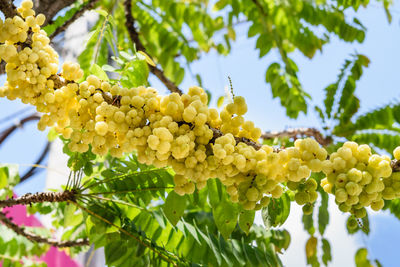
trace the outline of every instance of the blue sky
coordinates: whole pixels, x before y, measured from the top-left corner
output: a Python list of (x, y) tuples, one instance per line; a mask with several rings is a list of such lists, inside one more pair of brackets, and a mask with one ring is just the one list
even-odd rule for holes
[[(290, 127), (318, 127), (320, 123), (312, 108), (313, 105), (321, 105), (324, 95), (323, 88), (336, 80), (337, 74), (345, 59), (355, 52), (364, 54), (370, 58), (371, 63), (358, 83), (356, 94), (361, 100), (360, 112), (365, 112), (385, 104), (399, 101), (400, 93), (400, 78), (398, 65), (400, 61), (400, 5), (396, 5), (392, 8), (393, 22), (389, 25), (383, 10), (378, 3), (372, 3), (368, 9), (361, 9), (357, 16), (368, 30), (364, 44), (350, 44), (342, 42), (333, 36), (330, 44), (324, 46), (322, 53), (318, 53), (311, 61), (297, 52), (291, 55), (300, 68), (299, 76), (304, 88), (312, 97), (308, 114), (302, 115), (295, 121), (285, 116), (285, 110), (280, 106), (279, 99), (272, 99), (270, 88), (265, 82), (265, 72), (268, 65), (279, 59), (276, 50), (260, 60), (255, 47), (255, 38), (247, 39), (247, 24), (242, 24), (237, 29), (237, 40), (233, 45), (231, 54), (226, 57), (219, 56), (213, 51), (191, 66), (193, 73), (201, 73), (204, 87), (212, 92), (214, 105), (219, 95), (224, 95), (224, 86), (228, 85), (228, 75), (232, 78), (235, 94), (245, 96), (249, 107), (247, 118), (253, 120), (262, 130), (280, 130)], [(339, 235), (344, 237), (336, 243), (335, 235), (340, 231), (344, 232), (344, 217), (336, 211), (337, 207), (331, 207), (333, 213), (328, 231), (332, 237), (333, 256), (335, 260), (332, 266), (353, 266), (353, 253), (340, 250), (340, 246), (346, 243), (355, 247), (368, 246), (372, 257), (379, 259), (384, 266), (398, 266), (397, 253), (397, 243), (400, 237), (400, 222), (392, 216), (386, 213), (371, 216), (371, 233), (369, 237)], [(0, 147), (0, 163), (13, 163), (28, 164), (34, 162), (46, 142), (46, 134), (37, 130), (35, 123), (29, 123)], [(304, 257), (304, 249), (305, 235), (296, 240), (297, 231), (301, 226), (299, 211), (290, 216), (289, 227), (292, 231), (292, 248), (297, 249), (296, 242), (303, 251), (289, 254)], [(41, 174), (17, 187), (17, 193), (42, 191), (45, 183), (45, 175)], [(5, 99), (0, 99), (0, 118), (27, 107), (17, 101), (11, 102)], [(188, 72), (181, 88), (185, 90), (190, 86), (198, 83)], [(156, 88), (164, 88), (159, 82), (152, 78), (152, 85)], [(0, 123), (0, 130), (5, 128), (10, 123)], [(285, 257), (288, 267), (291, 261)], [(159, 91), (166, 93), (165, 88)], [(300, 262), (306, 263), (302, 257)], [(5, 80), (1, 77), (0, 84)], [(28, 168), (21, 166), (22, 170)]]

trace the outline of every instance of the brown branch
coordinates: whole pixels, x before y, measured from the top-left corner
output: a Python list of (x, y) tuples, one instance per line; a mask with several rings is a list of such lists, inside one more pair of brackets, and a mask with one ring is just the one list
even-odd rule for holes
[(80, 17), (88, 10), (93, 9), (95, 5), (99, 0), (89, 0), (86, 4), (85, 6), (84, 6), (79, 10), (68, 20), (64, 22), (64, 24), (57, 28), (49, 37), (51, 39), (52, 39), (59, 34), (64, 31), (76, 20)]
[[(29, 178), (37, 173), (37, 169), (36, 165), (37, 165), (41, 164), (43, 160), (44, 160), (48, 153), (49, 152), (51, 143), (49, 142), (48, 141), (44, 149), (38, 158), (35, 162), (33, 166), (21, 177), (20, 182), (21, 183), (25, 181)], [(38, 170), (42, 170), (44, 169), (40, 169)]]
[[(141, 41), (139, 37), (139, 34), (134, 27), (135, 19), (133, 18), (131, 10), (132, 10), (132, 0), (125, 0), (124, 3), (126, 20), (125, 25), (128, 31), (131, 41), (135, 44), (138, 51), (142, 51), (146, 53), (147, 55), (146, 49)], [(166, 77), (163, 71), (155, 66), (149, 65), (150, 70), (168, 89), (170, 91), (173, 93), (177, 93), (181, 95), (183, 94), (182, 90), (179, 89), (171, 80)]]
[(391, 163), (391, 165), (393, 172), (400, 172), (400, 160), (392, 160)]
[[(0, 0), (0, 11), (4, 14), (5, 18), (11, 18), (18, 14), (16, 8), (13, 3), (12, 0)], [(5, 72), (5, 67), (6, 63), (0, 59), (0, 74), (4, 74)]]
[(263, 139), (270, 139), (286, 137), (292, 138), (296, 138), (299, 136), (303, 136), (314, 137), (316, 141), (322, 145), (322, 146), (326, 146), (332, 143), (333, 139), (329, 136), (325, 137), (322, 135), (320, 131), (315, 128), (295, 128), (291, 129), (288, 129), (283, 131), (279, 131), (267, 132), (263, 133), (261, 137)]
[(73, 191), (53, 192), (44, 192), (32, 194), (29, 193), (22, 196), (18, 198), (12, 198), (4, 200), (0, 200), (0, 208), (9, 207), (16, 205), (27, 205), (35, 203), (52, 202), (56, 202), (75, 201), (76, 191), (72, 190)]
[(42, 237), (33, 233), (31, 233), (25, 230), (24, 227), (19, 226), (11, 221), (11, 219), (10, 219), (5, 216), (7, 215), (2, 212), (0, 212), (0, 221), (6, 226), (11, 229), (17, 234), (25, 237), (29, 240), (33, 242), (39, 243), (43, 243), (56, 247), (63, 248), (68, 247), (85, 246), (89, 245), (89, 243), (88, 239), (82, 239), (66, 241), (59, 241)]
[(47, 25), (56, 15), (59, 11), (71, 5), (76, 1), (74, 0), (33, 0), (34, 5), (34, 9), (36, 13), (37, 14), (41, 13), (45, 15), (46, 16), (46, 20), (43, 26)]
[(6, 63), (5, 61), (0, 60), (0, 75), (5, 73), (5, 69)]
[(262, 5), (256, 0), (252, 0), (252, 1), (257, 7), (260, 11), (263, 16), (266, 17), (267, 15), (267, 14), (264, 9)]
[(4, 15), (7, 18), (13, 17), (18, 14), (16, 8), (13, 3), (12, 0), (0, 0), (0, 10)]
[(26, 117), (15, 124), (2, 132), (0, 136), (0, 146), (1, 146), (5, 139), (11, 135), (17, 128), (21, 127), (26, 123), (30, 121), (40, 120), (40, 115), (36, 114), (32, 114)]

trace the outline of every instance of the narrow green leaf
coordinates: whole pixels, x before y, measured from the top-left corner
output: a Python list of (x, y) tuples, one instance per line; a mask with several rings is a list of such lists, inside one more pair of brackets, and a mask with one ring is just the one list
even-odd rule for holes
[(318, 228), (321, 235), (322, 236), (323, 236), (327, 225), (328, 225), (329, 221), (328, 202), (329, 198), (328, 199), (328, 194), (324, 192), (321, 192), (321, 203), (319, 208), (318, 217)]
[(322, 260), (325, 265), (328, 266), (328, 263), (332, 261), (331, 248), (329, 241), (327, 239), (323, 238), (322, 241), (322, 249), (323, 251)]

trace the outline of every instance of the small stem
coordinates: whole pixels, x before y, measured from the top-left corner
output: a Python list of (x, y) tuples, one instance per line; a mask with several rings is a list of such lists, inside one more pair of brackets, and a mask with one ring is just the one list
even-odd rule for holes
[(100, 34), (97, 42), (95, 48), (95, 55), (93, 63), (94, 65), (97, 61), (97, 59), (100, 48), (101, 40), (102, 40), (105, 28), (108, 22), (108, 16), (107, 16), (104, 21), (102, 27), (100, 31)]
[(0, 200), (0, 208), (9, 207), (16, 205), (29, 205), (34, 203), (53, 202), (64, 202), (70, 200), (74, 200), (76, 195), (76, 191), (65, 191), (61, 192), (44, 192), (32, 194), (29, 193), (22, 196), (16, 199), (12, 198), (4, 200)]
[(37, 160), (36, 161), (34, 165), (21, 177), (20, 182), (21, 183), (25, 181), (32, 176), (35, 175), (38, 170), (36, 170), (37, 168), (36, 166), (42, 163), (43, 159), (44, 160), (48, 153), (49, 152), (51, 143), (49, 142), (48, 141), (44, 149)]
[(129, 206), (142, 210), (143, 210), (145, 209), (141, 207), (124, 201), (114, 199), (102, 197), (94, 195), (90, 195), (91, 198), (95, 198), (100, 200), (109, 201), (125, 205)]
[(64, 24), (57, 28), (49, 37), (51, 39), (52, 39), (60, 33), (66, 30), (73, 22), (79, 18), (88, 10), (92, 9), (98, 1), (99, 0), (90, 0), (80, 9), (68, 20), (64, 22)]
[(12, 230), (19, 235), (26, 237), (29, 240), (33, 242), (49, 244), (49, 245), (61, 248), (68, 247), (81, 246), (85, 246), (89, 244), (88, 240), (87, 239), (83, 239), (68, 241), (59, 241), (46, 238), (37, 235), (26, 231), (23, 227), (21, 227), (14, 223), (8, 218), (6, 216), (3, 212), (0, 212), (0, 221), (6, 226)]
[(150, 191), (164, 189), (174, 189), (174, 187), (152, 187), (150, 188), (145, 188), (130, 190), (125, 190), (119, 191), (99, 192), (83, 194), (79, 194), (79, 195), (84, 196), (103, 195), (112, 194), (117, 194), (130, 193), (146, 191)]
[(177, 264), (169, 259), (164, 255), (158, 251), (153, 248), (145, 242), (141, 240), (137, 237), (132, 234), (126, 230), (117, 225), (112, 222), (111, 222), (99, 215), (80, 205), (79, 203), (75, 202), (70, 202), (75, 205), (82, 210), (87, 212), (90, 215), (95, 217), (100, 220), (101, 220), (106, 223), (115, 227), (121, 232), (134, 239), (141, 244), (156, 253), (162, 258), (166, 261), (170, 263), (174, 266), (178, 266)]

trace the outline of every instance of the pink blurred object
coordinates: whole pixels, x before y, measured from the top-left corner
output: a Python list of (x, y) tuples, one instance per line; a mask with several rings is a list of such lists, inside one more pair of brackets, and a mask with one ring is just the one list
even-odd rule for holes
[[(73, 260), (63, 251), (58, 250), (56, 247), (51, 247), (49, 251), (45, 255), (41, 256), (40, 260), (46, 262), (49, 267), (80, 267), (82, 266)], [(19, 225), (23, 225), (27, 226), (38, 227), (42, 226), (39, 220), (33, 215), (27, 216), (26, 207), (22, 205), (18, 205), (8, 208), (4, 208), (3, 210), (7, 215), (8, 218), (12, 218), (13, 222)], [(1, 262), (0, 266), (1, 267)]]

